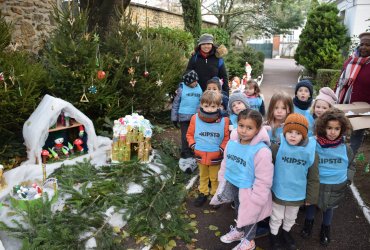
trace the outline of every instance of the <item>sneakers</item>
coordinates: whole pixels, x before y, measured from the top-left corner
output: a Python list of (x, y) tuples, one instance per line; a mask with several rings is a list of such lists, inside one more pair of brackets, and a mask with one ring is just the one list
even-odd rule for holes
[(195, 170), (197, 166), (197, 162), (196, 161), (193, 157), (188, 157), (190, 158), (180, 158), (179, 163), (179, 168), (184, 172), (190, 174)]
[(255, 241), (253, 240), (250, 241), (245, 238), (237, 245), (237, 246), (232, 249), (233, 250), (254, 250), (256, 248)]
[(194, 200), (194, 206), (197, 207), (201, 207), (207, 200), (207, 196), (202, 193), (200, 193), (198, 197)]
[[(224, 243), (231, 243), (235, 241), (239, 241), (243, 239), (244, 235), (244, 231), (239, 232), (236, 228), (237, 227), (230, 226), (230, 232), (222, 236), (221, 236), (220, 240)], [(236, 248), (234, 249), (239, 249), (237, 248)]]
[(304, 225), (303, 229), (302, 229), (300, 234), (302, 238), (307, 239), (311, 237), (312, 231), (314, 220), (311, 220), (305, 219)]

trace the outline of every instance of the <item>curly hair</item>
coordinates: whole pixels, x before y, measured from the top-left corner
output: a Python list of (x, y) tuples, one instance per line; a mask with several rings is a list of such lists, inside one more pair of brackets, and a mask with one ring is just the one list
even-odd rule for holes
[(245, 109), (247, 110), (244, 110), (239, 113), (237, 121), (239, 122), (240, 120), (245, 119), (251, 119), (256, 122), (256, 125), (257, 129), (260, 129), (262, 125), (263, 119), (261, 113), (255, 110), (249, 109)]
[(328, 110), (321, 115), (321, 116), (316, 119), (315, 126), (315, 134), (318, 136), (322, 137), (326, 137), (326, 128), (329, 121), (337, 121), (339, 122), (341, 127), (340, 136), (342, 136), (346, 134), (349, 135), (352, 129), (351, 123), (350, 122), (348, 118), (346, 117), (344, 112), (338, 109), (333, 107)]

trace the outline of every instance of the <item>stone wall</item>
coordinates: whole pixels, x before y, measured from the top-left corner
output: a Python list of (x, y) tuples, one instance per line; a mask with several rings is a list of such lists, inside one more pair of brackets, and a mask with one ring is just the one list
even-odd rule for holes
[(52, 4), (55, 4), (56, 0), (36, 0), (38, 1), (30, 0), (0, 0), (0, 9), (6, 21), (11, 23), (13, 27), (12, 34), (12, 39), (13, 43), (18, 45), (18, 48), (22, 48), (30, 51), (37, 52), (43, 45), (48, 36), (54, 27), (51, 12), (52, 14)]
[[(54, 24), (52, 16), (53, 7), (51, 7), (61, 0), (0, 0), (0, 9), (7, 22), (11, 22), (13, 26), (12, 37), (12, 43), (17, 45), (17, 49), (25, 49), (36, 53), (44, 44), (54, 27)], [(145, 27), (145, 23), (146, 15), (148, 18), (149, 27), (166, 27), (184, 29), (184, 24), (182, 15), (154, 7), (151, 7), (139, 4), (131, 4), (129, 8), (133, 14), (133, 18), (140, 26)], [(218, 25), (208, 22), (203, 22), (203, 27), (215, 27)]]

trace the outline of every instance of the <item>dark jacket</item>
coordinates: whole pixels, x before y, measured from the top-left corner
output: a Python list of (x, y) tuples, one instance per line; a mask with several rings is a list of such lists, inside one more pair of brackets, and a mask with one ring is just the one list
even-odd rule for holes
[(343, 199), (345, 195), (345, 191), (347, 190), (347, 186), (351, 183), (352, 183), (355, 172), (355, 168), (354, 164), (352, 164), (354, 157), (353, 153), (349, 145), (345, 145), (347, 146), (347, 155), (349, 164), (347, 172), (347, 181), (337, 184), (324, 184), (320, 183), (320, 189), (319, 196), (318, 207), (324, 211), (329, 208), (333, 208), (338, 206)]
[(197, 72), (199, 79), (198, 83), (199, 83), (203, 91), (207, 90), (206, 89), (206, 85), (207, 81), (213, 77), (218, 77), (223, 80), (222, 90), (225, 91), (226, 95), (228, 96), (229, 91), (227, 71), (226, 70), (225, 63), (220, 63), (219, 65), (219, 60), (223, 60), (220, 56), (216, 56), (217, 47), (213, 47), (208, 57), (204, 58), (200, 55), (199, 48), (195, 52), (190, 58), (188, 63), (187, 70), (194, 70)]

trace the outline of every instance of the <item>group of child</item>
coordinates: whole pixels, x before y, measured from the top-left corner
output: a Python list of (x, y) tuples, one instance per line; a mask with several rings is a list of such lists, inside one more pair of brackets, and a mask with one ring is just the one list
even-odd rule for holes
[(240, 242), (234, 250), (255, 249), (255, 239), (258, 222), (269, 217), (270, 237), (272, 249), (297, 249), (295, 241), (289, 231), (295, 223), (300, 206), (306, 206), (305, 220), (301, 235), (305, 239), (311, 236), (317, 206), (323, 213), (320, 235), (320, 243), (326, 247), (330, 242), (330, 227), (334, 210), (342, 200), (347, 186), (352, 182), (354, 171), (352, 163), (353, 157), (351, 149), (344, 142), (344, 137), (351, 131), (351, 125), (343, 112), (333, 107), (337, 100), (333, 91), (327, 87), (321, 88), (313, 103), (313, 86), (309, 80), (301, 80), (296, 86), (294, 99), (284, 92), (275, 93), (271, 98), (265, 122), (259, 105), (264, 103), (258, 101), (260, 90), (253, 80), (248, 82), (243, 92), (237, 91), (231, 94), (226, 105), (221, 89), (220, 82), (213, 78), (207, 83), (207, 88), (203, 93), (197, 82), (197, 75), (194, 70), (184, 75), (173, 104), (171, 119), (175, 122), (180, 121), (182, 141), (181, 158), (179, 164), (183, 171), (192, 172), (198, 164), (199, 172), (199, 195), (194, 202), (194, 206), (202, 206), (207, 200), (210, 194), (212, 198), (210, 204), (216, 208), (223, 203), (233, 202), (236, 212), (236, 226), (220, 238), (223, 243)]

